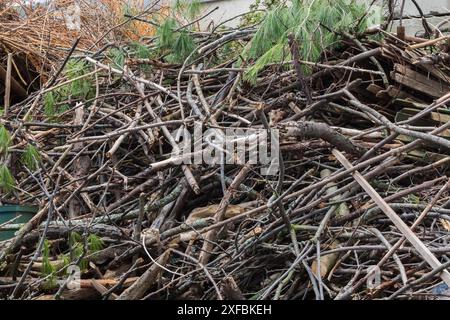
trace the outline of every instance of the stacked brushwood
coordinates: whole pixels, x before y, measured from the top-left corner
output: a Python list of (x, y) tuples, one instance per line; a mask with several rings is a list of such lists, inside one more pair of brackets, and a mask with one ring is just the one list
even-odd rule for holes
[[(289, 42), (293, 60), (266, 66), (253, 84), (243, 80), (245, 70), (232, 60), (219, 61), (216, 55), (230, 39), (245, 44), (256, 30), (250, 29), (196, 33), (197, 57), (179, 65), (158, 59), (127, 57), (121, 64), (102, 52), (78, 56), (67, 63), (73, 68), (61, 73), (54, 83), (30, 95), (28, 99), (11, 107), (8, 115), (0, 120), (10, 133), (11, 143), (4, 158), (15, 180), (14, 189), (0, 195), (1, 204), (32, 204), (40, 207), (36, 216), (23, 226), (12, 221), (0, 226), (1, 230), (18, 230), (16, 237), (0, 243), (1, 274), (0, 293), (2, 297), (28, 299), (328, 299), (437, 298), (450, 282), (448, 271), (450, 212), (448, 168), (450, 144), (449, 76), (448, 53), (445, 40), (429, 42), (425, 39), (409, 37), (400, 40), (395, 34), (383, 31), (383, 41), (372, 36), (343, 34), (340, 47), (323, 53), (320, 64), (299, 60), (296, 40)], [(262, 175), (259, 163), (180, 164), (172, 152), (178, 146), (175, 133), (185, 130), (192, 133), (197, 125), (223, 133), (227, 128), (254, 129), (269, 133), (280, 132), (280, 168), (274, 175)], [(72, 289), (66, 272), (76, 265), (81, 268), (80, 288)], [(55, 98), (63, 87), (74, 90), (61, 101)], [(204, 148), (215, 144), (203, 139)], [(306, 64), (312, 73), (304, 73)]]

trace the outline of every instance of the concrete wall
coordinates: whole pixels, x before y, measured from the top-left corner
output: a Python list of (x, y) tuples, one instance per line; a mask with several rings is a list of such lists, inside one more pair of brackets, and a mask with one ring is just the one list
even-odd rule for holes
[[(209, 0), (203, 2), (204, 12), (208, 12), (216, 7), (219, 7), (219, 9), (215, 11), (202, 22), (202, 26), (208, 25), (211, 23), (217, 24), (241, 14), (248, 12), (251, 4), (254, 3), (254, 0)], [(240, 18), (238, 18), (226, 23), (226, 25), (233, 27), (238, 26)]]
[[(206, 13), (216, 7), (220, 8), (206, 18), (201, 23), (202, 27), (206, 27), (212, 23), (217, 24), (241, 14), (249, 11), (249, 6), (256, 0), (200, 0), (203, 4), (203, 13)], [(416, 0), (420, 7), (421, 7), (425, 14), (436, 12), (445, 13), (450, 13), (450, 0)], [(409, 34), (413, 34), (423, 31), (422, 25), (420, 19), (405, 19), (404, 24)], [(406, 0), (404, 14), (407, 15), (418, 15), (418, 11), (411, 0)], [(435, 25), (447, 18), (445, 17), (427, 19), (431, 24)], [(51, 2), (51, 0), (21, 0), (30, 3), (42, 3)], [(226, 23), (227, 25), (232, 27), (237, 26), (239, 22), (239, 18)], [(145, 4), (151, 4), (156, 0), (143, 0)], [(377, 4), (380, 5), (387, 2), (387, 0), (377, 0)], [(162, 3), (169, 3), (176, 0), (158, 0)], [(396, 11), (400, 11), (399, 6), (402, 0), (395, 0), (398, 5)], [(356, 0), (361, 2), (372, 3), (373, 0)], [(136, 0), (127, 0), (132, 3)]]
[[(204, 27), (212, 22), (216, 24), (222, 22), (235, 16), (249, 11), (249, 7), (255, 0), (207, 0), (203, 2), (204, 13), (218, 6), (220, 10), (217, 10), (208, 17), (203, 23)], [(417, 2), (424, 12), (426, 14), (434, 12), (438, 12), (443, 13), (450, 12), (450, 0), (417, 0)], [(414, 34), (419, 31), (423, 31), (420, 19), (408, 19), (404, 21), (404, 25), (407, 29), (407, 33)], [(418, 15), (418, 11), (411, 0), (406, 0), (404, 12), (405, 15)], [(436, 24), (445, 19), (445, 17), (429, 19), (429, 23)], [(236, 19), (226, 24), (230, 26), (236, 26), (240, 19)], [(362, 2), (371, 3), (373, 0), (357, 0)], [(379, 0), (378, 5), (383, 3), (383, 0)], [(400, 10), (399, 6), (395, 9), (399, 12)], [(396, 0), (399, 5), (401, 0)]]
[[(424, 12), (424, 13), (437, 12), (448, 12), (447, 8), (448, 8), (450, 4), (450, 0), (417, 0), (417, 2)], [(410, 14), (418, 14), (418, 12), (412, 1), (408, 0), (406, 0), (405, 5), (405, 13)]]
[[(450, 0), (416, 0), (418, 4), (422, 9), (424, 14), (437, 13), (450, 13)], [(422, 33), (424, 30), (422, 24), (421, 19), (404, 19), (403, 24), (406, 28), (408, 34), (413, 34)], [(404, 15), (419, 15), (418, 10), (410, 0), (406, 0), (405, 5)], [(440, 22), (449, 18), (449, 17), (438, 17), (436, 18), (428, 18), (427, 20), (430, 24), (435, 25), (439, 24)], [(395, 22), (394, 27), (398, 26), (398, 21)], [(399, 14), (400, 8), (395, 9)]]

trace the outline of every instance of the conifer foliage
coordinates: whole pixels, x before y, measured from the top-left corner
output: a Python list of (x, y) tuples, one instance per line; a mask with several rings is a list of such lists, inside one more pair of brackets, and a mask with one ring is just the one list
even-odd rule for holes
[(290, 5), (280, 4), (267, 12), (252, 40), (244, 50), (243, 57), (248, 61), (254, 61), (245, 76), (246, 81), (255, 82), (259, 72), (270, 63), (280, 62), (284, 59), (290, 59), (288, 43), (288, 35), (293, 34), (299, 44), (300, 56), (306, 61), (317, 62), (324, 49), (332, 49), (339, 45), (339, 31), (363, 32), (366, 28), (371, 18), (367, 13), (366, 5), (358, 3), (354, 0), (294, 0)]

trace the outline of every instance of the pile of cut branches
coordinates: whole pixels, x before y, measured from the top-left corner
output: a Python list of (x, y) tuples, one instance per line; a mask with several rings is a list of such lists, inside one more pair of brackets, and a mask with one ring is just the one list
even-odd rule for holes
[[(39, 206), (38, 213), (25, 225), (12, 221), (0, 225), (0, 231), (17, 231), (15, 238), (0, 242), (0, 296), (13, 299), (351, 299), (408, 298), (435, 299), (445, 297), (450, 281), (448, 270), (450, 208), (448, 169), (450, 144), (450, 90), (447, 37), (427, 39), (395, 34), (380, 27), (371, 29), (366, 9), (347, 1), (318, 1), (296, 1), (291, 9), (281, 5), (272, 10), (256, 25), (242, 25), (239, 29), (219, 28), (203, 33), (196, 24), (182, 24), (174, 17), (155, 21), (156, 35), (137, 42), (123, 42), (105, 50), (61, 57), (66, 62), (61, 73), (22, 102), (14, 105), (0, 121), (0, 200), (2, 205), (23, 204)], [(74, 290), (72, 270), (81, 276)]]

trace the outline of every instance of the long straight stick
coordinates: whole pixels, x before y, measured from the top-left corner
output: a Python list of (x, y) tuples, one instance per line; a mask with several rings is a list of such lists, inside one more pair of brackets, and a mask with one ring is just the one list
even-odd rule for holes
[(4, 105), (4, 115), (7, 116), (9, 109), (10, 105), (11, 87), (12, 67), (12, 53), (9, 53), (7, 59), (7, 70), (5, 82), (5, 86)]

